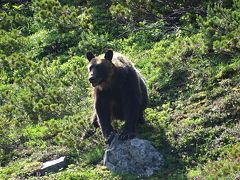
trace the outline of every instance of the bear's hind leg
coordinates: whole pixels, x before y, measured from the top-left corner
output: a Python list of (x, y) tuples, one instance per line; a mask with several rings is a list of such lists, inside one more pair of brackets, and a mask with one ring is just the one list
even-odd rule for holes
[(83, 140), (88, 138), (92, 136), (96, 133), (96, 129), (100, 127), (98, 122), (96, 113), (94, 112), (91, 119), (91, 123), (93, 126), (93, 128), (91, 127), (90, 126), (88, 130), (87, 127), (81, 138)]

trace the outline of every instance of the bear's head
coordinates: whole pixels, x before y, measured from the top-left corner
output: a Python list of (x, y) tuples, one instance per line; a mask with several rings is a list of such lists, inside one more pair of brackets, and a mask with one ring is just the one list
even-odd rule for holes
[(89, 76), (88, 78), (93, 87), (106, 83), (110, 79), (113, 74), (113, 69), (114, 65), (112, 64), (113, 52), (112, 50), (108, 50), (105, 54), (104, 57), (98, 56), (96, 58), (92, 52), (88, 52), (86, 55), (86, 56), (89, 61), (88, 70)]

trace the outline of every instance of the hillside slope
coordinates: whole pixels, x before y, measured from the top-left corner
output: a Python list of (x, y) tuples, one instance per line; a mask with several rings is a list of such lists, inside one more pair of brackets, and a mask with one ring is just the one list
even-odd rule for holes
[[(96, 54), (100, 54), (109, 48), (122, 53), (130, 58), (145, 78), (148, 88), (150, 101), (145, 113), (147, 124), (138, 127), (138, 136), (150, 140), (154, 145), (164, 156), (164, 165), (160, 171), (147, 179), (191, 179), (195, 178), (212, 179), (222, 178), (235, 179), (240, 177), (240, 66), (240, 1), (203, 1), (199, 2), (182, 0), (174, 3), (167, 1), (159, 1), (155, 2), (135, 0), (131, 1), (102, 1), (88, 0), (84, 1), (70, 0), (49, 0), (15, 1), (1, 1), (0, 8), (0, 144), (0, 179), (138, 179), (138, 176), (113, 174), (101, 165), (105, 145), (99, 131), (92, 137), (86, 140), (81, 140), (82, 134), (91, 126), (89, 121), (93, 105), (91, 97), (91, 87), (87, 80), (87, 61), (84, 54), (88, 51), (92, 51)], [(33, 171), (41, 166), (41, 162), (62, 156), (67, 155), (70, 164), (66, 170), (53, 174), (49, 174), (43, 177), (35, 177), (29, 176)], [(121, 123), (113, 123), (117, 129), (121, 129)]]

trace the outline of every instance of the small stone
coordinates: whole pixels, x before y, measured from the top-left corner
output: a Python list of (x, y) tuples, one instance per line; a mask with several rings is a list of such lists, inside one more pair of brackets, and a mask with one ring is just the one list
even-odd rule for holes
[(62, 169), (67, 167), (67, 165), (66, 156), (65, 156), (58, 158), (59, 159), (44, 162), (41, 168), (41, 169), (38, 170), (32, 173), (31, 175), (35, 175), (40, 176), (44, 175), (49, 172), (57, 172)]
[(155, 171), (159, 170), (163, 163), (163, 159), (161, 154), (153, 147), (149, 141), (137, 138), (136, 138), (129, 140), (124, 141), (118, 140), (118, 135), (116, 135), (113, 140), (112, 142), (105, 152), (104, 159), (104, 165), (111, 171), (119, 173), (128, 173), (147, 176), (151, 176)]

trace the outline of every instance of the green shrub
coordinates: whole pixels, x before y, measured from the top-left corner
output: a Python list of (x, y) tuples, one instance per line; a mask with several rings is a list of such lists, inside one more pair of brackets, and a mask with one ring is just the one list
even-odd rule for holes
[[(239, 129), (239, 41), (239, 0), (229, 1), (174, 1), (148, 1), (144, 0), (122, 1), (104, 1), (88, 0), (84, 1), (49, 0), (31, 1), (2, 1), (0, 8), (0, 112), (0, 179), (37, 179), (41, 177), (28, 177), (31, 172), (45, 161), (67, 155), (70, 163), (68, 168), (60, 172), (46, 175), (41, 179), (136, 179), (143, 178), (130, 175), (114, 174), (102, 166), (101, 160), (105, 147), (100, 128), (90, 139), (82, 140), (82, 136), (89, 128), (93, 128), (89, 122), (94, 104), (91, 95), (91, 88), (87, 80), (87, 61), (84, 54), (90, 50), (96, 54), (104, 53), (109, 47), (124, 54), (132, 61), (143, 76), (147, 85), (149, 96), (149, 103), (145, 113), (146, 124), (138, 126), (138, 136), (150, 140), (154, 145), (164, 156), (164, 164), (161, 170), (147, 179), (170, 179), (205, 178), (209, 179), (224, 178), (235, 179), (238, 175), (239, 155), (238, 151)], [(116, 128), (122, 128), (123, 123), (115, 123)]]

